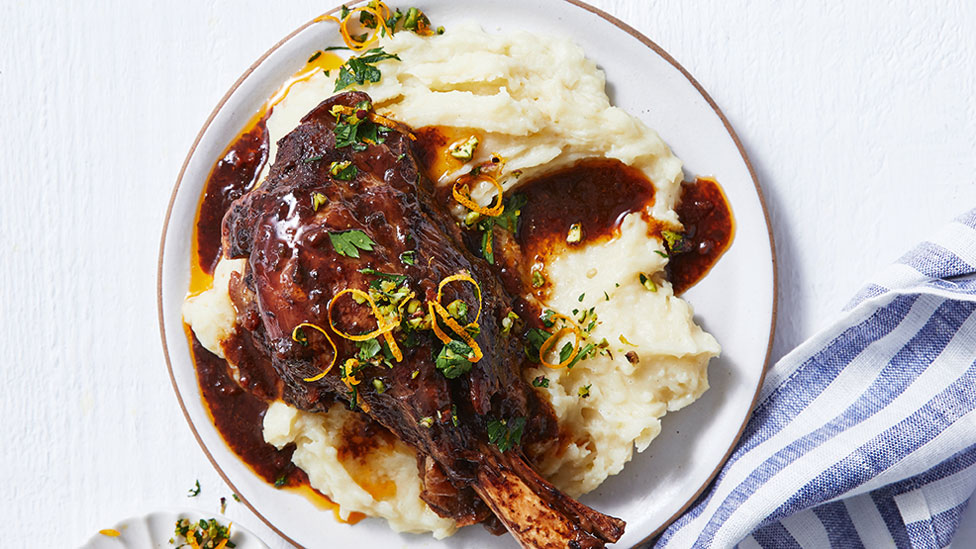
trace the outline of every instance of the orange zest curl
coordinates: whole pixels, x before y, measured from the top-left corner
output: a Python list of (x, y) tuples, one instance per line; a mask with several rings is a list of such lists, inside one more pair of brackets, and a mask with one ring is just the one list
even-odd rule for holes
[[(580, 345), (582, 340), (580, 328), (568, 317), (557, 313), (553, 315), (554, 318), (563, 320), (566, 324), (547, 339), (539, 348), (539, 358), (541, 363), (546, 366), (553, 369), (561, 369), (573, 362), (580, 350)], [(569, 357), (565, 360), (554, 364), (549, 362), (545, 357), (548, 353), (562, 337), (569, 333), (573, 333), (574, 337), (573, 349)]]
[(429, 310), (432, 316), (432, 327), (435, 334), (445, 345), (453, 339), (442, 331), (438, 325), (437, 318), (439, 316), (447, 326), (463, 340), (473, 351), (473, 355), (467, 359), (471, 362), (477, 362), (484, 357), (480, 347), (471, 335), (459, 324), (454, 319), (446, 309), (440, 303), (430, 302), (428, 304)]
[[(363, 51), (375, 42), (380, 35), (393, 36), (391, 31), (386, 22), (391, 14), (390, 8), (380, 1), (360, 7), (351, 9), (342, 20), (332, 15), (326, 14), (316, 18), (314, 22), (333, 21), (337, 23), (344, 42), (349, 49), (355, 52)], [(349, 30), (348, 26), (354, 15), (360, 13), (369, 13), (378, 21), (374, 29), (367, 29), (367, 36), (362, 42), (353, 38)]]
[[(484, 173), (480, 173), (476, 175), (467, 174), (462, 176), (456, 180), (452, 187), (452, 195), (456, 201), (470, 210), (482, 215), (492, 217), (499, 216), (504, 212), (503, 197), (504, 187), (492, 176)], [(478, 181), (485, 181), (494, 186), (497, 191), (493, 206), (489, 207), (482, 207), (471, 199), (470, 194), (471, 189)]]
[(482, 309), (482, 299), (480, 286), (478, 284), (467, 272), (462, 272), (446, 277), (439, 283), (437, 295), (437, 303), (439, 304), (442, 299), (443, 288), (451, 282), (460, 281), (468, 282), (474, 286), (478, 300), (478, 307), (476, 317), (474, 322), (468, 324), (466, 327), (477, 324), (480, 318), (480, 314)]
[[(329, 343), (333, 351), (333, 357), (330, 365), (317, 375), (309, 378), (304, 378), (304, 381), (309, 382), (317, 381), (323, 378), (332, 368), (335, 364), (337, 356), (337, 349), (334, 342), (325, 330), (317, 325), (310, 323), (301, 323), (294, 328), (291, 336), (294, 341), (302, 343), (302, 339), (298, 337), (299, 330), (303, 328), (311, 328), (321, 333)], [(307, 336), (304, 341), (307, 341)]]
[[(396, 361), (401, 361), (403, 356), (391, 333), (397, 326), (398, 322), (391, 322), (387, 323), (374, 301), (367, 292), (352, 288), (347, 288), (335, 294), (328, 306), (328, 313), (329, 325), (336, 334), (345, 339), (353, 341), (365, 341), (382, 335), (387, 343)], [(377, 323), (377, 328), (369, 333), (357, 335), (345, 333), (337, 328), (332, 317), (332, 311), (335, 303), (339, 298), (347, 293), (360, 298), (368, 303)]]

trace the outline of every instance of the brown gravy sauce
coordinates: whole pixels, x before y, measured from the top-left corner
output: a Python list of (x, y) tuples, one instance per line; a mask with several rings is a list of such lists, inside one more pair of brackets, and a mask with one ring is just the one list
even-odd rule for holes
[(268, 156), (268, 136), (265, 121), (262, 117), (254, 127), (244, 132), (230, 145), (221, 159), (217, 161), (208, 179), (197, 218), (197, 258), (200, 267), (204, 272), (211, 274), (221, 254), (221, 224), (224, 214), (232, 202), (253, 188)]
[[(653, 186), (643, 173), (614, 159), (589, 159), (521, 184), (516, 192), (526, 195), (527, 202), (522, 208), (517, 239), (525, 261), (530, 265), (561, 247), (590, 244), (609, 240), (619, 233), (620, 223), (629, 212), (645, 212), (655, 199)], [(320, 506), (336, 510), (335, 504), (309, 486), (307, 475), (291, 463), (294, 445), (279, 450), (263, 440), (262, 423), (269, 402), (254, 395), (275, 395), (273, 371), (267, 359), (242, 337), (225, 343), (225, 351), (240, 366), (242, 388), (229, 375), (227, 363), (202, 347), (190, 330), (186, 328), (203, 396), (215, 425), (229, 447), (263, 479), (310, 495)], [(252, 189), (268, 157), (268, 135), (263, 116), (233, 142), (211, 172), (197, 213), (194, 268), (210, 276), (221, 253), (221, 220), (232, 201)], [(732, 212), (719, 185), (709, 178), (684, 183), (677, 210), (692, 250), (671, 258), (668, 273), (677, 295), (700, 280), (730, 245), (735, 230)], [(415, 131), (419, 159), (435, 181), (464, 164), (447, 153), (449, 146), (479, 133), (475, 130), (426, 127)], [(390, 433), (369, 420), (345, 433), (341, 454), (363, 462), (367, 454), (393, 444)], [(383, 482), (366, 488), (377, 498), (386, 499), (396, 492), (392, 482)], [(579, 244), (567, 244), (566, 237), (573, 223), (581, 224), (582, 236)], [(645, 213), (655, 235), (662, 229)], [(355, 512), (348, 522), (357, 523), (363, 516)], [(438, 194), (438, 199), (450, 200), (450, 191)], [(514, 275), (501, 272), (503, 279)]]

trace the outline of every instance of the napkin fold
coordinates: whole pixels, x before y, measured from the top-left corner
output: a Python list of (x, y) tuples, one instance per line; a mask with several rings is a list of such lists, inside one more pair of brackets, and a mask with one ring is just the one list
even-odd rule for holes
[(976, 247), (976, 209), (955, 219), (930, 241), (923, 242), (861, 289), (837, 321), (799, 346), (769, 369), (753, 414), (734, 451), (706, 492), (656, 540), (656, 547), (741, 547), (745, 548), (900, 547), (927, 548), (948, 546), (976, 485)]

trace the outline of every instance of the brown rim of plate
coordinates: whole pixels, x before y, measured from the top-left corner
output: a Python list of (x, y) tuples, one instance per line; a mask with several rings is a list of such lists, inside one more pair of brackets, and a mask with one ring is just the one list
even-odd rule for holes
[[(666, 51), (640, 32), (613, 16), (580, 0), (562, 0), (600, 17), (632, 36), (663, 58), (681, 73), (696, 89), (720, 119), (736, 146), (747, 168), (756, 190), (764, 216), (769, 239), (773, 272), (773, 292), (770, 330), (763, 367), (750, 407), (730, 446), (716, 467), (691, 497), (656, 530), (634, 545), (640, 545), (658, 536), (692, 504), (712, 481), (731, 454), (740, 439), (758, 398), (768, 368), (776, 326), (778, 289), (778, 277), (775, 244), (768, 211), (763, 194), (751, 162), (737, 134), (720, 108), (696, 79)], [(197, 135), (182, 165), (167, 207), (161, 239), (157, 271), (157, 309), (163, 352), (172, 385), (187, 423), (201, 448), (220, 476), (248, 508), (278, 535), (296, 547), (303, 547), (277, 528), (266, 518), (240, 493), (217, 463), (210, 451), (203, 442), (190, 417), (176, 382), (168, 350), (163, 312), (162, 288), (163, 260), (167, 234), (173, 207), (187, 167), (206, 130), (230, 97), (240, 86), (246, 78), (276, 50), (295, 36), (318, 21), (314, 19), (307, 22), (283, 38), (260, 57), (242, 74), (218, 103)], [(331, 14), (341, 9), (337, 7), (324, 13)]]

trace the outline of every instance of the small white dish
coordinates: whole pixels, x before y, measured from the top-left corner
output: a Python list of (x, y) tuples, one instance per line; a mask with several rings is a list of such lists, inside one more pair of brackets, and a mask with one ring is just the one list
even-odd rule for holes
[[(596, 491), (581, 498), (583, 503), (627, 521), (627, 532), (616, 546), (630, 547), (658, 533), (696, 498), (721, 466), (741, 434), (761, 386), (775, 324), (776, 277), (772, 237), (758, 184), (746, 155), (724, 115), (692, 76), (656, 44), (615, 18), (576, 0), (492, 0), (475, 4), (445, 0), (423, 0), (417, 4), (438, 26), (475, 18), (489, 31), (523, 29), (572, 37), (605, 73), (612, 102), (657, 130), (684, 163), (687, 176), (715, 176), (724, 189), (737, 221), (734, 243), (708, 276), (683, 296), (695, 306), (696, 318), (723, 346), (722, 356), (709, 364), (710, 390), (692, 406), (663, 418), (663, 431), (652, 445)], [(428, 535), (395, 534), (384, 521), (369, 518), (353, 526), (333, 521), (332, 514), (292, 491), (277, 490), (256, 475), (228, 448), (212, 423), (202, 399), (184, 332), (180, 307), (188, 287), (191, 240), (196, 209), (204, 185), (215, 160), (267, 98), (318, 49), (341, 42), (334, 23), (306, 23), (260, 58), (237, 82), (212, 113), (189, 153), (169, 204), (160, 252), (158, 298), (163, 346), (176, 392), (192, 430), (216, 469), (259, 517), (291, 543), (309, 548), (354, 545), (369, 547), (512, 547), (511, 537), (493, 537), (481, 528), (467, 528), (439, 543)]]
[[(177, 520), (185, 518), (195, 522), (201, 519), (207, 520), (214, 518), (223, 526), (231, 524), (232, 520), (224, 516), (192, 510), (183, 511), (157, 511), (145, 515), (128, 518), (117, 523), (106, 530), (115, 530), (120, 534), (116, 537), (98, 532), (84, 544), (80, 549), (175, 549), (180, 543), (172, 544), (168, 541), (174, 537), (175, 524)], [(231, 527), (230, 541), (236, 545), (236, 549), (270, 549), (256, 535), (234, 522)]]

